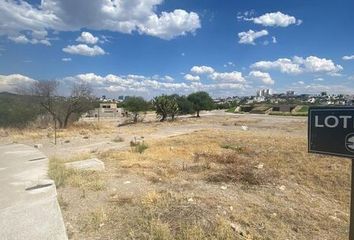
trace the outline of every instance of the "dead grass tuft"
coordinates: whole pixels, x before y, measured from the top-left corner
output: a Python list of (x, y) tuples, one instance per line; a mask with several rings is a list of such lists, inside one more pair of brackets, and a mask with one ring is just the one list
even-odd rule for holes
[(78, 171), (80, 170), (67, 169), (64, 164), (65, 164), (65, 160), (63, 160), (56, 158), (51, 158), (49, 162), (48, 176), (53, 179), (55, 183), (57, 188), (62, 187), (66, 185), (79, 188), (83, 190), (88, 190), (99, 191), (105, 189), (105, 183), (100, 173), (93, 171)]
[(49, 160), (49, 164), (48, 175), (55, 183), (57, 188), (58, 188), (64, 185), (66, 181), (69, 174), (67, 169), (65, 168), (64, 163), (64, 162), (57, 158), (52, 158)]
[(245, 147), (236, 145), (236, 146), (231, 144), (225, 143), (219, 146), (222, 148), (227, 149), (229, 149), (235, 151), (239, 153), (243, 153), (247, 152), (247, 149)]
[(81, 227), (80, 231), (97, 231), (104, 226), (106, 221), (107, 221), (107, 215), (103, 208), (99, 208), (87, 214), (83, 214), (80, 225)]
[(278, 175), (276, 171), (268, 169), (259, 169), (256, 167), (258, 163), (251, 159), (245, 157), (237, 153), (234, 152), (230, 153), (226, 153), (217, 155), (213, 154), (207, 154), (203, 153), (199, 154), (195, 154), (195, 161), (202, 161), (208, 163), (215, 163), (222, 166), (214, 173), (209, 174), (206, 178), (207, 181), (219, 183), (220, 182), (232, 182), (236, 183), (238, 182), (247, 184), (252, 185), (263, 185), (274, 182)]
[(111, 203), (115, 203), (119, 205), (132, 204), (133, 202), (133, 197), (129, 196), (121, 196), (117, 194), (114, 194), (110, 195), (110, 196), (108, 200)]
[(71, 186), (76, 187), (80, 189), (85, 190), (100, 191), (105, 189), (105, 181), (104, 181), (99, 173), (95, 171), (89, 171), (85, 170), (85, 171), (72, 170), (68, 170), (68, 176), (66, 180), (66, 183)]

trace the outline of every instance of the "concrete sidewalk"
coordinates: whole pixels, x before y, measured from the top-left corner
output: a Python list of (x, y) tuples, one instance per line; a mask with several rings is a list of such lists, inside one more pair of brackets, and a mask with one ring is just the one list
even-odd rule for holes
[(12, 240), (33, 239), (40, 240), (44, 239), (63, 240), (67, 239), (64, 223), (57, 200), (56, 188), (54, 182), (48, 178), (47, 174), (48, 166), (48, 158), (35, 148), (20, 144), (12, 144), (8, 145), (0, 145), (0, 239), (5, 240)]

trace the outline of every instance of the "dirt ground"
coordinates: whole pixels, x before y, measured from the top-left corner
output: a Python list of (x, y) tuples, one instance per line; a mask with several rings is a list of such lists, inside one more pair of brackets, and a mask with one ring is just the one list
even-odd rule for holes
[[(16, 131), (0, 130), (1, 143), (16, 142), (32, 145), (43, 144), (41, 150), (51, 158), (51, 173), (58, 184), (58, 197), (70, 239), (329, 239), (347, 239), (348, 233), (350, 186), (350, 160), (307, 154), (307, 119), (303, 117), (289, 117), (226, 113), (222, 111), (202, 113), (202, 118), (182, 117), (173, 122), (157, 122), (153, 114), (146, 115), (145, 122), (134, 125), (118, 126), (117, 120), (101, 119), (100, 123), (86, 121), (66, 130), (60, 131), (57, 145), (53, 145), (53, 131), (49, 129)], [(86, 159), (96, 156), (105, 163), (106, 170), (102, 172), (69, 171), (62, 166), (64, 162)]]

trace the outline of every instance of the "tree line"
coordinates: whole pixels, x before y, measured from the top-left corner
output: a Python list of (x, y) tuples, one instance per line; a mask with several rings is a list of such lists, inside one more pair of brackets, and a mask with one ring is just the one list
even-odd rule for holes
[(164, 121), (168, 119), (174, 120), (177, 115), (194, 114), (198, 117), (200, 117), (200, 111), (205, 110), (210, 110), (214, 108), (214, 104), (212, 99), (208, 93), (203, 91), (199, 91), (191, 94), (187, 96), (181, 96), (176, 94), (168, 95), (163, 94), (163, 95), (153, 98), (150, 102), (146, 101), (141, 97), (130, 97), (122, 103), (122, 107), (133, 114), (133, 121), (137, 123), (139, 114), (153, 109), (156, 113), (160, 120), (160, 121)]
[[(99, 107), (99, 103), (94, 96), (91, 85), (85, 83), (73, 84), (65, 96), (59, 95), (60, 82), (53, 80), (49, 81), (41, 81), (33, 83), (29, 88), (18, 90), (18, 94), (6, 94), (0, 95), (0, 127), (26, 127), (30, 123), (34, 121), (40, 116), (49, 116), (58, 128), (66, 128), (72, 123), (79, 120), (81, 116), (89, 111)], [(133, 122), (137, 122), (140, 114), (150, 110), (154, 110), (161, 121), (169, 119), (174, 120), (178, 115), (195, 114), (200, 118), (200, 111), (213, 109), (215, 106), (211, 97), (207, 92), (200, 91), (192, 93), (187, 96), (181, 96), (176, 94), (168, 95), (164, 94), (153, 98), (150, 102), (141, 97), (130, 97), (120, 104), (125, 110), (131, 113)]]

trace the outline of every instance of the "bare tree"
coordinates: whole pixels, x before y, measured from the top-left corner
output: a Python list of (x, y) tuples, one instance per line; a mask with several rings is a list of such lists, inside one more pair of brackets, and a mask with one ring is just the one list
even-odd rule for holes
[(48, 81), (38, 81), (34, 82), (30, 90), (31, 91), (30, 93), (38, 97), (39, 97), (40, 101), (39, 100), (41, 107), (42, 107), (52, 116), (54, 121), (59, 122), (58, 115), (57, 117), (57, 113), (55, 110), (55, 100), (57, 92), (57, 89), (59, 85), (59, 82), (54, 80), (50, 80)]
[(74, 84), (71, 90), (70, 96), (66, 97), (58, 95), (59, 82), (55, 80), (50, 80), (48, 81), (39, 81), (34, 83), (31, 90), (34, 95), (39, 97), (40, 104), (53, 118), (59, 125), (60, 128), (66, 128), (71, 120), (76, 120), (84, 113), (94, 108), (94, 99), (92, 93), (92, 89), (89, 84), (86, 83)]

